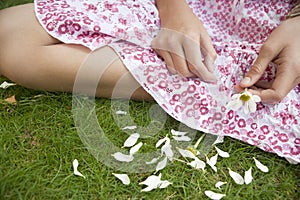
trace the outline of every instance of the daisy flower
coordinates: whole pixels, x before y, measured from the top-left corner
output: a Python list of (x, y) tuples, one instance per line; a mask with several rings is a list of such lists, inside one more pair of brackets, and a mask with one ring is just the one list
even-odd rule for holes
[(228, 102), (226, 106), (226, 107), (235, 111), (236, 111), (242, 107), (244, 106), (244, 113), (247, 114), (250, 112), (255, 112), (257, 108), (256, 107), (256, 103), (260, 102), (261, 100), (261, 99), (258, 95), (254, 95), (246, 89), (245, 90), (238, 94), (234, 94), (231, 98), (231, 101)]

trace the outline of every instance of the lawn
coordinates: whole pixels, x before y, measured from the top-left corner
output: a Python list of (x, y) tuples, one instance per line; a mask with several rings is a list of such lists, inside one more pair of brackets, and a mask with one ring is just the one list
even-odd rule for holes
[[(101, 159), (102, 154), (94, 156), (91, 150), (82, 141), (76, 127), (73, 116), (72, 94), (58, 93), (52, 93), (27, 89), (20, 86), (13, 86), (7, 89), (0, 89), (0, 199), (119, 199), (123, 200), (134, 199), (208, 199), (204, 194), (205, 189), (227, 194), (223, 199), (300, 199), (300, 166), (293, 165), (273, 154), (264, 152), (257, 148), (226, 137), (224, 143), (216, 145), (221, 149), (230, 153), (230, 158), (219, 158), (217, 163), (218, 173), (214, 172), (208, 165), (204, 171), (194, 169), (182, 163), (174, 161), (161, 171), (163, 179), (169, 180), (173, 184), (166, 188), (154, 190), (150, 192), (141, 192), (142, 186), (138, 184), (154, 173), (152, 172), (142, 172), (141, 168), (136, 169), (136, 173), (128, 173), (131, 180), (131, 185), (124, 185), (111, 173), (123, 173), (122, 170), (109, 167), (97, 160)], [(150, 138), (143, 138), (144, 146), (141, 150), (145, 152), (154, 151), (157, 140), (169, 134), (171, 129), (179, 130), (181, 124), (168, 116), (165, 123), (161, 124), (156, 119), (149, 125), (151, 109), (156, 103), (129, 101), (129, 111), (133, 122), (116, 118), (115, 111), (119, 109), (118, 105), (125, 105), (126, 101), (117, 104), (109, 99), (95, 99), (95, 111), (98, 122), (107, 138), (120, 148), (130, 132), (120, 129), (134, 122), (139, 126), (149, 126), (144, 128), (138, 129), (141, 135), (145, 134), (158, 133)], [(228, 168), (241, 173), (249, 169), (251, 166), (254, 179), (250, 185), (238, 185), (229, 177)], [(255, 167), (252, 157), (256, 158), (269, 167), (269, 173), (263, 173)], [(80, 172), (85, 175), (85, 179), (73, 174), (72, 161), (78, 159)], [(0, 0), (0, 9), (29, 1), (7, 1)], [(208, 157), (215, 155), (216, 151), (212, 148), (201, 148), (201, 153), (207, 153)], [(14, 104), (5, 103), (3, 100), (14, 95), (18, 103)], [(218, 190), (214, 186), (219, 180), (228, 182)], [(200, 137), (203, 133), (197, 132), (196, 138)], [(213, 137), (207, 136), (203, 139), (207, 141)], [(8, 80), (2, 77), (0, 83)], [(163, 125), (161, 129), (155, 130), (159, 125)], [(111, 150), (104, 146), (102, 150)], [(110, 164), (118, 167), (115, 162)], [(130, 171), (135, 170), (133, 165)]]

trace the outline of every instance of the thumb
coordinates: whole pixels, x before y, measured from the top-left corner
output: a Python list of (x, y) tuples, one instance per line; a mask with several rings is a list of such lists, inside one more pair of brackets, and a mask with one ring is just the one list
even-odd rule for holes
[(253, 65), (252, 65), (239, 85), (244, 88), (253, 86), (261, 77), (265, 71), (269, 63), (276, 57), (279, 52), (279, 50), (277, 51), (276, 49), (274, 52), (274, 46), (268, 47), (268, 48), (263, 45), (257, 58)]

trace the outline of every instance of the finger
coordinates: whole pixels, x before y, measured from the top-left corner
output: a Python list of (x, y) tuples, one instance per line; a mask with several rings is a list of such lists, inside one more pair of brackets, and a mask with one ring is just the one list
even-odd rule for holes
[(268, 89), (271, 88), (274, 81), (275, 80), (268, 82), (270, 81), (261, 80), (263, 81), (259, 81), (253, 86), (264, 89)]
[(212, 44), (211, 39), (208, 35), (209, 34), (203, 34), (203, 36), (201, 36), (200, 41), (201, 47), (201, 51), (204, 57), (204, 63), (206, 67), (207, 67), (209, 71), (213, 73), (214, 71), (214, 63), (217, 57), (217, 54)]
[(200, 44), (196, 42), (196, 41), (189, 38), (185, 38), (183, 45), (184, 53), (185, 51), (186, 58), (188, 62), (188, 68), (192, 73), (196, 75), (203, 80), (209, 82), (214, 82), (217, 80), (216, 79), (213, 73), (206, 67), (202, 61), (202, 55), (201, 51)]
[(262, 47), (258, 56), (256, 60), (248, 72), (240, 83), (240, 86), (244, 88), (249, 87), (253, 85), (260, 79), (267, 67), (270, 62), (279, 54), (281, 50), (281, 46), (277, 44), (277, 43), (270, 40), (267, 44), (266, 42)]
[(181, 56), (177, 55), (178, 54), (171, 53), (172, 60), (174, 64), (174, 67), (177, 73), (181, 76), (186, 78), (190, 77), (194, 77), (197, 75), (193, 73), (189, 70), (188, 65), (186, 59)]
[(169, 52), (163, 51), (165, 50), (156, 49), (155, 50), (158, 54), (159, 55), (163, 58), (166, 64), (167, 69), (169, 70), (171, 74), (176, 74), (176, 70), (175, 70), (173, 61), (171, 55), (170, 56)]
[(254, 90), (253, 93), (259, 92), (258, 93), (258, 94), (261, 98), (263, 102), (274, 104), (278, 103), (295, 87), (298, 83), (296, 77), (290, 75), (294, 73), (288, 69), (293, 69), (286, 66), (281, 66), (278, 70), (276, 74), (276, 77), (270, 89), (263, 90), (257, 91), (259, 90)]
[(215, 58), (214, 60), (210, 55), (206, 54), (204, 54), (204, 61), (203, 61), (205, 66), (208, 68), (209, 72), (214, 73), (215, 68), (214, 66), (214, 62)]

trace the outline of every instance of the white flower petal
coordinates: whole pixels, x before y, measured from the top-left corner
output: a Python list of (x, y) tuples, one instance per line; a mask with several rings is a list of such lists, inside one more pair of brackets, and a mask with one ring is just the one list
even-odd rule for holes
[(243, 106), (243, 101), (239, 100), (238, 99), (235, 103), (235, 105), (231, 108), (235, 111), (236, 111)]
[(208, 158), (208, 163), (210, 163), (210, 165), (214, 165), (212, 166), (216, 165), (218, 157), (218, 154), (217, 154), (214, 156), (209, 159)]
[(155, 163), (160, 159), (158, 158), (153, 158), (150, 162), (146, 162), (147, 165), (150, 165)]
[(167, 162), (168, 158), (166, 156), (164, 159), (157, 164), (156, 168), (156, 172), (161, 170), (165, 168), (167, 166)]
[(210, 165), (210, 166), (213, 170), (213, 171), (217, 172), (217, 167), (215, 166)]
[(191, 152), (191, 151), (179, 148), (177, 148), (177, 149), (181, 155), (182, 156), (185, 158), (192, 158), (193, 159), (197, 157)]
[(165, 188), (171, 184), (172, 184), (172, 183), (166, 180), (161, 180), (161, 174), (157, 175), (159, 176), (153, 175), (149, 176), (146, 180), (138, 184), (142, 185), (146, 185), (149, 186), (141, 190), (143, 192), (148, 192), (154, 189), (159, 188)]
[(73, 164), (74, 175), (83, 177), (84, 178), (85, 178), (84, 174), (83, 176), (82, 173), (79, 172), (77, 168), (78, 168), (79, 163), (77, 159), (74, 159)]
[(250, 184), (251, 183), (253, 179), (252, 174), (252, 168), (251, 168), (245, 172), (244, 180), (246, 185)]
[(252, 113), (256, 111), (257, 107), (257, 106), (254, 100), (250, 99), (248, 103), (249, 109), (251, 113), (252, 111)]
[(249, 113), (249, 101), (252, 101), (250, 100), (246, 102), (245, 101), (244, 108), (244, 113), (247, 114)]
[(115, 112), (117, 113), (115, 114), (120, 115), (126, 115), (127, 113), (127, 112), (120, 110)]
[(235, 183), (240, 185), (244, 184), (244, 178), (238, 173), (233, 171), (229, 168), (228, 168), (230, 176), (231, 176)]
[(146, 185), (148, 186), (140, 191), (144, 192), (148, 192), (159, 187), (161, 184), (162, 183), (161, 178), (161, 174), (157, 175), (159, 176), (153, 175), (149, 176), (145, 181), (138, 183), (141, 185)]
[(224, 136), (218, 136), (214, 143), (212, 144), (215, 145), (221, 143), (225, 142), (224, 141)]
[(121, 162), (129, 162), (133, 161), (134, 157), (131, 155), (127, 155), (120, 152), (117, 152), (111, 155), (117, 160)]
[(174, 155), (173, 151), (172, 150), (172, 146), (171, 145), (166, 143), (166, 144), (163, 145), (161, 149), (161, 152), (163, 156), (165, 154), (168, 158), (168, 159), (172, 160), (172, 159)]
[(299, 162), (291, 158), (286, 157), (285, 159), (291, 164), (297, 165), (298, 163), (299, 165)]
[(215, 146), (215, 148), (217, 151), (217, 152), (219, 155), (220, 156), (224, 158), (226, 158), (230, 157), (229, 153), (222, 150)]
[(239, 99), (241, 95), (242, 94), (233, 94), (231, 97), (232, 100), (237, 99)]
[(187, 164), (196, 169), (200, 169), (204, 170), (204, 169), (206, 166), (205, 162), (204, 162), (196, 157), (195, 157), (194, 161), (193, 161)]
[(128, 137), (124, 143), (123, 147), (131, 147), (136, 144), (136, 143), (140, 136), (140, 134), (136, 133), (131, 134), (129, 137)]
[(236, 111), (241, 107), (243, 106), (243, 102), (239, 99), (234, 99), (236, 100), (233, 100), (227, 103), (226, 107), (235, 111)]
[(255, 158), (253, 156), (253, 158), (258, 169), (259, 169), (263, 172), (267, 173), (269, 171), (268, 167), (264, 165), (259, 161)]
[(173, 139), (177, 141), (187, 142), (192, 140), (191, 139), (191, 138), (187, 136), (178, 136), (180, 137), (176, 136), (172, 136)]
[(138, 183), (141, 185), (148, 185), (146, 186), (154, 185), (158, 185), (161, 181), (161, 172), (158, 176), (154, 175), (149, 176), (147, 179), (142, 182)]
[(206, 155), (206, 162), (216, 173), (217, 171), (217, 169), (215, 165), (217, 161), (218, 155), (217, 153), (215, 156), (213, 156), (210, 160)]
[(158, 141), (155, 146), (157, 147), (155, 148), (157, 148), (163, 144), (164, 143), (170, 143), (170, 138), (169, 140), (168, 136), (167, 136), (163, 138)]
[(225, 194), (216, 193), (212, 191), (211, 191), (208, 190), (204, 192), (206, 196), (213, 200), (219, 200), (226, 196)]
[(8, 87), (16, 85), (15, 83), (9, 83), (5, 81), (0, 85), (0, 88), (5, 89), (9, 88)]
[(159, 188), (161, 188), (162, 189), (168, 187), (171, 183), (172, 185), (172, 183), (166, 180), (165, 180), (161, 181), (161, 182), (159, 186)]
[(155, 187), (151, 185), (152, 186), (149, 186), (141, 190), (141, 192), (146, 192), (153, 191), (151, 190), (158, 188), (156, 187)]
[(129, 185), (130, 184), (130, 180), (127, 174), (121, 174), (111, 173), (120, 180), (121, 180), (121, 182), (125, 185)]
[(173, 136), (183, 136), (187, 134), (187, 132), (183, 132), (177, 131), (173, 129), (172, 128), (171, 132)]
[(134, 146), (130, 149), (129, 154), (132, 155), (139, 151), (140, 147), (141, 148), (143, 144), (144, 143), (140, 142)]
[(121, 129), (123, 130), (133, 130), (137, 128), (137, 126), (127, 126), (123, 128)]
[(197, 149), (201, 141), (202, 141), (205, 136), (205, 134), (204, 134), (200, 137), (199, 138), (194, 145), (194, 149)]
[(224, 182), (220, 181), (216, 183), (215, 186), (216, 188), (221, 189), (221, 185), (222, 187), (223, 185), (228, 183), (226, 182)]
[(252, 95), (252, 97), (253, 101), (259, 103), (257, 102), (261, 102), (261, 98), (257, 95)]

